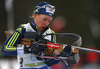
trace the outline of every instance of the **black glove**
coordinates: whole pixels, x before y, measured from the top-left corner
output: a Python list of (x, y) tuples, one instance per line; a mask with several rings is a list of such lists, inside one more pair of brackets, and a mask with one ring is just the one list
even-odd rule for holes
[(72, 49), (71, 45), (69, 45), (65, 46), (65, 47), (61, 53), (58, 55), (65, 57), (67, 57), (71, 55), (72, 53)]
[(34, 54), (37, 54), (47, 50), (48, 49), (46, 45), (46, 44), (35, 43), (29, 48), (31, 48), (31, 52)]

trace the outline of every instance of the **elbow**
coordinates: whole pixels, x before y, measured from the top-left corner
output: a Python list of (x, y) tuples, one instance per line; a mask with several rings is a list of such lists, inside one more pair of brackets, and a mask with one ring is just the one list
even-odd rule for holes
[(1, 50), (1, 55), (4, 56), (16, 56), (17, 55), (17, 51), (7, 51)]
[(4, 56), (5, 56), (4, 51), (1, 50), (1, 55)]
[(5, 51), (3, 46), (1, 50), (1, 55), (4, 56), (9, 56), (8, 51)]
[(7, 56), (5, 51), (2, 49), (1, 52), (2, 57), (3, 56)]

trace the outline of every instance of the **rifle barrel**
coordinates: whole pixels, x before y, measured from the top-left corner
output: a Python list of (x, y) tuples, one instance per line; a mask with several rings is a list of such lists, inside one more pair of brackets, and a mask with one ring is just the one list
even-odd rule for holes
[(93, 52), (100, 53), (100, 50), (97, 50), (86, 48), (76, 46), (72, 46), (81, 50), (83, 50)]

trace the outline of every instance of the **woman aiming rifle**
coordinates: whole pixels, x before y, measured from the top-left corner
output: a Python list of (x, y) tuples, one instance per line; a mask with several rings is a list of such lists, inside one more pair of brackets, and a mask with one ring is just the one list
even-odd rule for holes
[[(46, 45), (37, 43), (35, 43), (30, 47), (31, 48), (24, 51), (26, 52), (25, 54), (23, 49), (26, 49), (22, 46), (18, 46), (20, 43), (20, 41), (23, 37), (24, 39), (24, 34), (28, 32), (43, 32), (43, 34), (48, 33), (54, 33), (48, 26), (49, 24), (52, 20), (54, 15), (55, 9), (55, 7), (50, 4), (46, 2), (41, 2), (35, 7), (34, 12), (32, 18), (33, 18), (31, 22), (26, 24), (21, 24), (15, 31), (5, 42), (2, 48), (1, 53), (4, 56), (16, 56), (16, 54), (18, 58), (18, 62), (20, 66), (20, 69), (49, 69), (49, 66), (51, 66), (58, 63), (61, 60), (49, 59), (38, 59), (36, 55), (34, 54), (38, 54), (38, 53), (46, 51), (48, 49)], [(61, 54), (62, 56), (66, 56), (65, 52), (66, 54), (67, 52), (67, 56), (69, 55), (70, 57), (71, 51), (71, 46), (66, 46), (64, 49), (63, 53), (62, 51)], [(45, 39), (53, 42), (57, 42), (54, 40), (56, 39), (55, 36), (51, 35), (48, 36), (47, 35)]]

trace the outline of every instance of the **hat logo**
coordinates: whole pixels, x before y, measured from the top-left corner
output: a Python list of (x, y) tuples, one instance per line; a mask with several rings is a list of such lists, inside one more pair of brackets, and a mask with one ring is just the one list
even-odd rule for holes
[(51, 16), (53, 15), (49, 13), (50, 17)]
[(48, 8), (47, 7), (46, 12), (54, 14), (52, 13), (54, 13), (52, 9)]
[(52, 9), (48, 10), (52, 12)]

